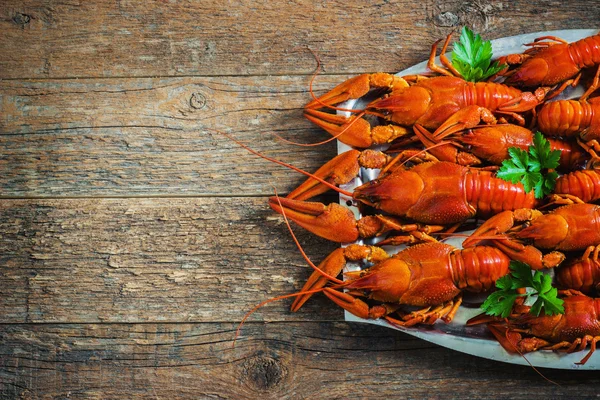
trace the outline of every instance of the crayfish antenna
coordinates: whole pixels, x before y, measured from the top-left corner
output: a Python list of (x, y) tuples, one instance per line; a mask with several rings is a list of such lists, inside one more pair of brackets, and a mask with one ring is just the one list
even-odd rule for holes
[(217, 130), (209, 128), (204, 128), (206, 129), (215, 132), (224, 136), (246, 150), (255, 155), (266, 160), (285, 167), (291, 169), (308, 177), (314, 179), (318, 181), (322, 184), (339, 193), (347, 196), (352, 197), (352, 192), (347, 191), (340, 188), (315, 175), (301, 169), (292, 165), (268, 156), (264, 155), (241, 142), (230, 135), (224, 132)]
[[(361, 117), (365, 115), (365, 110), (355, 110), (360, 112), (351, 122), (344, 126), (341, 130), (337, 129), (333, 130), (336, 133), (331, 137), (322, 141), (314, 143), (301, 143), (292, 141), (283, 137), (276, 132), (272, 132), (272, 134), (282, 141), (289, 144), (304, 147), (311, 147), (323, 145), (337, 139), (347, 132), (359, 121), (361, 121)], [(311, 119), (310, 114), (305, 114), (306, 118), (314, 122), (315, 120)], [(331, 134), (333, 127), (328, 130)]]
[(339, 107), (334, 106), (330, 104), (324, 102), (314, 94), (313, 87), (314, 82), (316, 78), (319, 74), (322, 64), (320, 59), (316, 52), (309, 47), (306, 48), (311, 52), (315, 59), (317, 63), (317, 65), (309, 83), (309, 90), (310, 94), (314, 101), (310, 104), (316, 103), (320, 105), (324, 108), (327, 108), (333, 110), (348, 112), (363, 112), (366, 110), (356, 109), (350, 109)]
[(345, 263), (344, 260), (343, 249), (339, 248), (332, 253), (323, 261), (317, 266), (312, 262), (306, 254), (293, 231), (282, 205), (279, 197), (275, 188), (275, 197), (282, 211), (282, 215), (285, 223), (298, 249), (305, 260), (314, 271), (301, 290), (306, 294), (304, 294), (296, 298), (291, 307), (292, 312), (298, 311), (307, 300), (311, 297), (313, 293), (306, 293), (309, 291), (323, 288), (329, 282), (334, 282), (341, 285), (345, 283), (330, 274), (339, 274)]
[(466, 324), (467, 326), (471, 326), (486, 323), (489, 330), (500, 344), (508, 353), (518, 353), (534, 371), (541, 377), (548, 382), (558, 386), (561, 386), (558, 383), (548, 378), (533, 365), (519, 348), (517, 344), (521, 337), (519, 333), (510, 331), (510, 329), (506, 326), (501, 325), (503, 321), (508, 324), (508, 320), (500, 317), (497, 317), (484, 314), (480, 314), (468, 320)]
[[(286, 167), (303, 174), (310, 178), (296, 190), (289, 194), (282, 207), (281, 201), (276, 202), (273, 198), (269, 199), (269, 204), (276, 212), (281, 213), (285, 207), (291, 215), (291, 219), (308, 230), (327, 239), (340, 242), (352, 242), (358, 239), (358, 232), (354, 215), (350, 210), (336, 203), (332, 203), (326, 206), (321, 203), (312, 203), (294, 200), (300, 198), (305, 198), (301, 192), (306, 189), (311, 196), (325, 192), (327, 187), (350, 198), (354, 197), (352, 192), (342, 189), (329, 181), (331, 180), (339, 184), (349, 183), (353, 174), (358, 173), (357, 155), (358, 151), (349, 151), (339, 155), (323, 166), (315, 173), (310, 173), (292, 165), (261, 154), (225, 133), (217, 131), (253, 154), (267, 160)], [(349, 169), (346, 163), (340, 166), (335, 163), (341, 160), (350, 161)], [(357, 172), (349, 174), (349, 170)], [(336, 233), (344, 234), (338, 237)], [(353, 164), (357, 164), (355, 169)]]
[[(338, 284), (344, 284), (343, 280), (340, 280), (335, 277), (330, 275), (315, 265), (306, 254), (292, 229), (284, 210), (282, 214), (285, 223), (291, 236), (304, 259), (315, 271), (319, 273), (330, 281), (334, 282)], [(280, 198), (278, 195), (277, 191), (274, 187), (275, 197), (281, 206)]]
[(290, 294), (274, 297), (263, 301), (254, 307), (249, 311), (245, 314), (237, 328), (235, 335), (233, 340), (232, 347), (235, 347), (235, 344), (239, 336), (240, 336), (241, 330), (247, 319), (255, 312), (262, 307), (269, 303), (289, 298), (300, 296), (307, 294), (311, 294), (323, 292), (327, 288), (322, 288), (309, 291), (302, 291)]
[[(315, 271), (319, 275), (326, 279), (325, 283), (320, 287), (309, 290), (302, 290), (298, 292), (286, 295), (283, 295), (268, 299), (258, 304), (245, 314), (237, 328), (232, 345), (234, 348), (238, 337), (244, 324), (249, 317), (260, 308), (269, 303), (289, 298), (310, 295), (304, 299), (298, 308), (313, 294), (323, 292), (326, 288), (324, 287), (327, 282), (333, 282), (337, 284), (330, 287), (335, 288), (341, 288), (346, 284), (335, 277), (330, 275), (315, 265), (308, 257), (301, 246), (290, 225), (284, 212), (282, 214), (287, 227), (293, 239), (300, 251), (303, 257), (307, 262)], [(279, 200), (279, 197), (275, 189), (275, 197)]]

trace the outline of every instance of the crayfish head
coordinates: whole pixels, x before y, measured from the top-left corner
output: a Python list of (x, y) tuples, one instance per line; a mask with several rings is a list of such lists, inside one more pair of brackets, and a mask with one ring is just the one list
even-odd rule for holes
[(351, 289), (364, 290), (370, 298), (379, 301), (397, 303), (408, 290), (411, 279), (411, 272), (408, 266), (404, 261), (394, 258), (389, 258), (368, 269), (348, 273), (344, 276), (351, 282), (344, 287)]
[(506, 81), (509, 84), (514, 84), (527, 87), (542, 86), (549, 86), (557, 84), (566, 80), (576, 75), (580, 70), (570, 55), (566, 44), (557, 44), (544, 49), (524, 61)]
[(506, 159), (511, 157), (508, 152), (508, 148), (513, 147), (517, 147), (527, 151), (532, 142), (532, 134), (531, 130), (517, 125), (509, 124), (496, 124), (479, 126), (466, 131), (455, 139), (461, 144), (470, 146), (469, 151), (476, 156), (484, 159), (494, 164), (499, 165)]
[(522, 239), (532, 239), (536, 247), (544, 249), (559, 249), (561, 244), (569, 235), (569, 225), (563, 216), (556, 213), (541, 216), (532, 221), (531, 225), (518, 232), (516, 235)]
[(418, 202), (424, 187), (424, 182), (418, 174), (409, 170), (399, 170), (380, 178), (366, 183), (356, 188), (352, 197), (357, 200), (381, 210), (397, 216), (405, 216), (410, 209)]
[(506, 84), (511, 84), (528, 87), (538, 86), (544, 82), (549, 69), (548, 62), (543, 58), (529, 58), (510, 75), (506, 80)]
[(431, 94), (427, 89), (417, 86), (410, 86), (412, 87), (402, 88), (393, 92), (389, 95), (371, 102), (367, 107), (367, 111), (371, 111), (374, 115), (382, 114), (389, 120), (403, 126), (412, 126), (426, 113), (430, 106), (431, 102)]

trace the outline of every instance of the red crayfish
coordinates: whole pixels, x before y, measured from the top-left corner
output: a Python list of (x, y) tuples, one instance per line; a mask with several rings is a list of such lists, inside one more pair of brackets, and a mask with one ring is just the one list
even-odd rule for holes
[[(463, 246), (468, 247), (477, 245), (486, 240), (492, 240), (494, 244), (513, 259), (525, 262), (535, 269), (547, 268), (556, 266), (564, 260), (565, 255), (557, 251), (572, 251), (581, 250), (600, 244), (600, 206), (586, 203), (578, 203), (560, 207), (546, 214), (537, 210), (525, 209), (502, 212), (486, 221), (468, 238), (464, 241)], [(558, 250), (545, 255), (539, 249)]]
[[(305, 105), (305, 117), (348, 145), (364, 149), (374, 144), (390, 143), (397, 138), (409, 134), (406, 128), (418, 124), (430, 129), (435, 129), (459, 111), (473, 105), (483, 107), (494, 113), (512, 116), (520, 123), (524, 122), (523, 117), (517, 114), (532, 110), (542, 101), (548, 92), (547, 88), (538, 88), (534, 93), (521, 91), (516, 88), (493, 82), (469, 82), (457, 76), (452, 76), (452, 67), (448, 71), (434, 65), (433, 60), (437, 51), (434, 44), (428, 66), (434, 72), (444, 71), (445, 76), (426, 77), (422, 76), (413, 76), (401, 77), (385, 73), (364, 74), (347, 80), (330, 91)], [(339, 109), (335, 106), (349, 99), (357, 99), (369, 93), (373, 89), (385, 89), (389, 93), (369, 103), (364, 110), (340, 110), (360, 112), (359, 116), (348, 117), (319, 111), (323, 108)], [(360, 117), (365, 114), (378, 116), (393, 124), (372, 127), (368, 121)], [(449, 35), (442, 51), (443, 54), (450, 40)], [(480, 118), (478, 114), (465, 116), (469, 118)]]
[[(582, 351), (590, 344), (590, 350), (586, 356), (576, 364), (585, 364), (594, 352), (596, 348), (596, 344), (600, 339), (600, 299), (590, 298), (577, 291), (566, 291), (562, 293), (563, 299), (564, 314), (535, 316), (528, 313), (530, 307), (524, 306), (516, 306), (516, 312), (504, 321), (497, 321), (488, 323), (488, 327), (504, 349), (511, 353), (517, 353), (522, 354), (543, 349), (548, 350), (563, 350), (567, 352)], [(471, 325), (491, 320), (489, 318), (476, 318), (466, 324)]]
[[(457, 112), (439, 127), (435, 132), (431, 133), (423, 126), (416, 124), (413, 129), (416, 137), (425, 147), (429, 153), (436, 157), (441, 161), (449, 161), (464, 165), (478, 165), (484, 162), (494, 165), (499, 165), (505, 160), (509, 158), (509, 148), (516, 147), (526, 151), (533, 143), (534, 133), (529, 129), (519, 125), (504, 123), (498, 124), (489, 110), (476, 106), (469, 106)], [(570, 171), (580, 167), (589, 159), (589, 153), (572, 141), (550, 138), (549, 140), (551, 150), (557, 150), (561, 152), (559, 168), (564, 171)], [(399, 139), (389, 150), (403, 147), (408, 143), (415, 142), (414, 138)]]
[(555, 271), (556, 281), (559, 287), (567, 289), (572, 289), (580, 291), (586, 294), (596, 294), (600, 293), (600, 246), (589, 246), (582, 256), (568, 261), (560, 265)]
[[(347, 289), (346, 294), (330, 287), (323, 289), (324, 294), (341, 307), (359, 317), (373, 319), (384, 318), (394, 324), (408, 326), (420, 323), (433, 323), (440, 317), (449, 323), (461, 302), (460, 294), (464, 291), (477, 292), (487, 291), (494, 287), (495, 281), (508, 273), (509, 258), (496, 248), (483, 246), (462, 250), (449, 245), (437, 242), (420, 244), (410, 247), (390, 257), (381, 247), (354, 245), (336, 250), (319, 265), (319, 269), (313, 273), (301, 291), (309, 293), (298, 297), (292, 305), (292, 311), (297, 311), (312, 295), (316, 290), (324, 287), (330, 280), (322, 274), (337, 276), (345, 266), (347, 261), (359, 261), (364, 259), (375, 264), (371, 267), (360, 271), (345, 273), (346, 282), (336, 287)], [(429, 308), (405, 315), (399, 320), (389, 316), (398, 310), (400, 305), (408, 305)], [(359, 297), (363, 297), (380, 302), (377, 306), (370, 306)]]
[[(353, 192), (343, 192), (355, 200), (397, 217), (408, 218), (419, 223), (434, 225), (449, 225), (463, 222), (475, 216), (488, 217), (504, 210), (513, 210), (524, 207), (531, 208), (538, 204), (532, 193), (525, 193), (522, 184), (514, 184), (495, 177), (493, 172), (469, 168), (448, 162), (423, 162), (411, 168), (400, 167), (382, 173), (379, 178), (355, 188)], [(357, 174), (361, 155), (368, 154), (363, 162), (371, 168), (384, 168), (389, 158), (382, 153), (370, 151), (366, 153), (352, 150), (338, 156), (326, 164), (313, 175), (319, 179), (310, 178), (280, 202), (274, 198), (270, 198), (269, 205), (280, 214), (283, 208), (289, 218), (311, 232), (330, 240), (340, 242), (352, 242), (360, 237), (368, 237), (392, 230), (409, 231), (416, 233), (422, 228), (412, 223), (404, 225), (396, 219), (383, 217), (362, 219), (357, 226), (354, 215), (343, 206), (333, 203), (327, 206), (320, 203), (302, 201), (328, 189), (321, 181), (330, 181), (340, 184), (350, 182)]]
[(502, 59), (509, 64), (520, 64), (517, 68), (507, 73), (506, 83), (526, 87), (532, 87), (554, 85), (562, 83), (564, 88), (578, 79), (582, 69), (600, 65), (600, 33), (571, 43), (554, 36), (545, 36), (538, 38), (532, 43), (526, 45), (531, 47), (522, 54), (510, 55)]

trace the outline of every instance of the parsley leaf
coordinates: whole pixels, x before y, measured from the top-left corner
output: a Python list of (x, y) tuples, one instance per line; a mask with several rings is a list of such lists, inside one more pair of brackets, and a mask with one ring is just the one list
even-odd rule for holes
[[(552, 286), (552, 279), (550, 275), (545, 274), (540, 271), (536, 271), (532, 276), (532, 271), (528, 265), (524, 263), (512, 260), (509, 266), (510, 273), (496, 281), (496, 287), (500, 289), (490, 294), (481, 307), (487, 315), (506, 317), (510, 315), (515, 300), (519, 297), (537, 295), (537, 299), (530, 309), (530, 313), (538, 317), (543, 310), (546, 315), (554, 315), (564, 313), (563, 300), (557, 297), (557, 289)], [(531, 287), (534, 291), (523, 294), (517, 293), (515, 289)]]
[(508, 152), (511, 158), (503, 161), (501, 166), (497, 173), (499, 178), (515, 183), (522, 182), (526, 192), (533, 190), (535, 198), (542, 198), (553, 191), (558, 175), (553, 169), (558, 166), (561, 153), (560, 150), (551, 150), (549, 142), (543, 136), (540, 132), (536, 132), (533, 139), (533, 145), (529, 147), (528, 153), (519, 148), (513, 147), (509, 148)]
[(535, 165), (536, 169), (531, 170), (540, 171), (544, 168), (554, 168), (558, 165), (560, 157), (560, 151), (551, 151), (550, 144), (548, 140), (547, 141), (539, 131), (534, 135), (533, 142), (533, 146), (530, 151), (536, 163)]
[(482, 305), (482, 309), (489, 315), (496, 316), (500, 316), (503, 318), (509, 317), (513, 304), (519, 295), (513, 291), (501, 290), (491, 293)]
[(475, 82), (483, 80), (501, 71), (505, 66), (495, 62), (491, 65), (492, 53), (491, 41), (483, 41), (479, 34), (475, 35), (469, 28), (463, 27), (459, 40), (454, 45), (452, 53), (452, 64), (465, 80)]

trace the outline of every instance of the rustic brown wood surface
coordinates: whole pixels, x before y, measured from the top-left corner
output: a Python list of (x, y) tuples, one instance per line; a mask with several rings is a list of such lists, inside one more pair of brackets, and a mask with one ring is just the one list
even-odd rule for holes
[[(234, 349), (231, 343), (242, 315), (262, 300), (299, 289), (310, 272), (281, 221), (265, 204), (274, 187), (284, 194), (304, 179), (298, 174), (255, 157), (213, 130), (223, 130), (269, 155), (312, 171), (335, 154), (334, 143), (309, 149), (281, 143), (272, 133), (305, 143), (328, 137), (301, 117), (301, 107), (309, 100), (308, 85), (316, 64), (308, 48), (318, 52), (324, 67), (314, 86), (319, 93), (354, 74), (377, 71), (394, 72), (426, 59), (432, 42), (466, 23), (489, 39), (522, 33), (556, 29), (598, 28), (600, 9), (586, 1), (469, 1), (291, 2), (261, 1), (62, 1), (4, 0), (0, 8), (0, 399), (225, 398), (379, 398), (399, 397), (518, 398), (597, 397), (600, 380), (596, 372), (540, 370), (561, 387), (546, 382), (529, 367), (502, 364), (458, 353), (384, 328), (345, 323), (341, 310), (319, 296), (297, 314), (288, 313), (289, 300), (268, 305), (250, 317)], [(320, 260), (337, 246), (298, 230), (299, 237), (312, 259)]]

